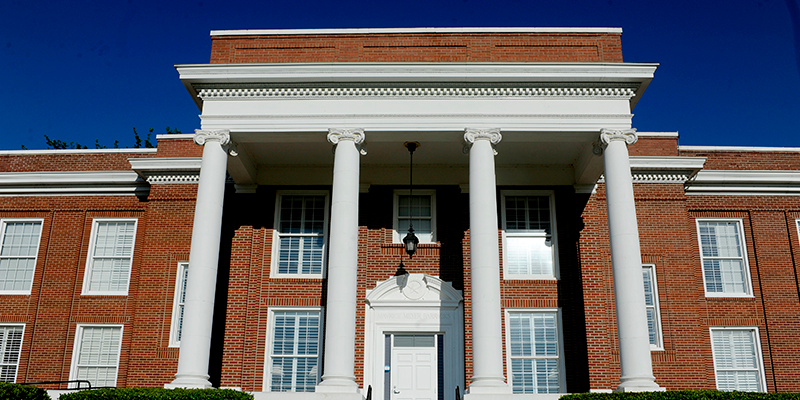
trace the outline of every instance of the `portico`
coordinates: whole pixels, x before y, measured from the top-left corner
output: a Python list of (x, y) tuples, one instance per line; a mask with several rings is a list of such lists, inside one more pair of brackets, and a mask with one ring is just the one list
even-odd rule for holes
[[(631, 111), (655, 72), (655, 64), (587, 63), (303, 63), (295, 64), (217, 64), (177, 66), (181, 78), (202, 111), (199, 138), (212, 131), (231, 141), (237, 156), (219, 160), (221, 141), (206, 141), (199, 187), (215, 188), (198, 192), (197, 215), (208, 215), (204, 204), (223, 190), (226, 172), (241, 189), (261, 186), (332, 187), (327, 252), (323, 361), (317, 392), (344, 398), (360, 398), (371, 383), (385, 397), (384, 377), (377, 374), (378, 359), (359, 360), (355, 354), (382, 350), (384, 335), (421, 333), (444, 336), (449, 361), (446, 383), (467, 389), (467, 397), (476, 400), (513, 394), (504, 362), (504, 308), (501, 297), (501, 263), (498, 187), (570, 187), (577, 193), (591, 191), (603, 171), (609, 194), (609, 217), (622, 366), (621, 390), (659, 390), (653, 380), (647, 338), (638, 238), (632, 195), (616, 201), (616, 193), (633, 192), (626, 146), (635, 143)], [(406, 185), (407, 153), (401, 143), (414, 140), (423, 145), (415, 155), (415, 186), (457, 185), (469, 200), (469, 253), (470, 277), (464, 298), (433, 275), (410, 275), (441, 292), (440, 304), (425, 303), (450, 321), (448, 328), (409, 322), (407, 327), (380, 328), (382, 315), (373, 308), (388, 298), (375, 295), (399, 283), (377, 283), (367, 297), (359, 297), (358, 272), (364, 256), (360, 251), (359, 215), (367, 205), (359, 203), (359, 193), (369, 193), (371, 187)], [(195, 222), (184, 331), (199, 331), (213, 308), (214, 290), (191, 289), (209, 259), (199, 253), (213, 251), (200, 239), (216, 226), (200, 227)], [(210, 386), (200, 358), (208, 352), (207, 341), (191, 339), (181, 342), (181, 357), (174, 386)], [(469, 339), (456, 322), (462, 305), (470, 321)], [(455, 357), (453, 343), (469, 343), (465, 361)], [(441, 399), (452, 399), (452, 387), (446, 387)], [(366, 323), (360, 322), (358, 310), (366, 307)], [(368, 349), (356, 349), (364, 335)]]

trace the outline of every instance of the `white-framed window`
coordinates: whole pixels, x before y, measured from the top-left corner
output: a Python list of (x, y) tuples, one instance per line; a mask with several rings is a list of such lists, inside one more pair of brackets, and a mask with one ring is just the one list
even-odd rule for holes
[(0, 294), (30, 294), (34, 275), (43, 221), (42, 219), (1, 219), (0, 224)]
[(413, 199), (411, 193), (407, 190), (394, 190), (394, 224), (394, 243), (400, 243), (407, 234), (409, 228), (409, 224), (413, 222), (413, 227), (415, 234), (419, 239), (421, 243), (435, 243), (436, 239), (435, 233), (436, 227), (436, 195), (435, 190), (413, 190)]
[(325, 270), (327, 247), (328, 215), (328, 193), (323, 191), (306, 191), (304, 192), (279, 192), (276, 203), (276, 214), (275, 223), (276, 229), (274, 251), (271, 273), (273, 277), (323, 277)]
[(266, 391), (277, 392), (313, 392), (320, 378), (319, 362), (322, 351), (322, 310), (318, 308), (269, 308), (269, 326), (264, 387)]
[(133, 218), (94, 218), (93, 223), (82, 294), (101, 295), (126, 295), (128, 291), (138, 219)]
[(553, 193), (549, 191), (502, 191), (501, 196), (502, 224), (504, 246), (504, 279), (557, 279), (558, 275), (557, 261), (556, 228)]
[(0, 382), (7, 382), (14, 383), (16, 379), (21, 349), (22, 341), (24, 333), (24, 324), (5, 324), (0, 326)]
[(179, 262), (176, 277), (176, 283), (173, 301), (173, 309), (170, 336), (170, 347), (179, 347), (181, 338), (182, 329), (182, 325), (184, 318), (184, 310), (186, 291), (186, 285), (188, 276), (189, 264), (188, 262)]
[(564, 369), (560, 311), (554, 308), (552, 309), (506, 309), (506, 332), (508, 376), (514, 394), (532, 394), (565, 393)]
[(663, 349), (662, 335), (659, 304), (655, 266), (652, 264), (646, 264), (642, 266), (645, 297), (645, 301), (649, 338), (651, 349), (658, 350)]
[(111, 324), (78, 324), (76, 331), (70, 375), (70, 380), (88, 380), (93, 387), (116, 387), (117, 375), (122, 340), (123, 326)]
[(741, 219), (697, 219), (697, 225), (706, 297), (752, 297), (752, 290)]
[(758, 328), (752, 327), (711, 327), (712, 350), (715, 370), (717, 389), (725, 391), (739, 391), (766, 392), (765, 378)]

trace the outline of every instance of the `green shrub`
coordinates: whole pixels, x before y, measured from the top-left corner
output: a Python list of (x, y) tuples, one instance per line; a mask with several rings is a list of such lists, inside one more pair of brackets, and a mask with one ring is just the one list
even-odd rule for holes
[(253, 396), (249, 393), (226, 389), (173, 389), (151, 388), (144, 389), (136, 388), (122, 388), (120, 389), (102, 389), (78, 391), (61, 395), (60, 400), (253, 400)]
[(800, 400), (800, 393), (771, 393), (741, 392), (735, 391), (731, 392), (727, 392), (712, 390), (704, 390), (700, 391), (677, 391), (655, 392), (623, 393), (586, 393), (561, 396), (560, 400)]
[(0, 382), (0, 399), (39, 400), (50, 400), (50, 398), (45, 390), (37, 387), (10, 383)]

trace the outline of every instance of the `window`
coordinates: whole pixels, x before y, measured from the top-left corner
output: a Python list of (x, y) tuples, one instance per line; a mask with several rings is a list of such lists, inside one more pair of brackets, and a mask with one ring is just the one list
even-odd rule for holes
[(535, 394), (564, 393), (563, 366), (559, 314), (557, 310), (507, 311), (507, 353), (509, 358), (511, 386), (514, 394)]
[(326, 254), (326, 240), (328, 213), (328, 203), (327, 194), (320, 193), (286, 194), (278, 194), (276, 219), (278, 228), (276, 236), (277, 242), (277, 256), (273, 257), (274, 261), (272, 270), (274, 276), (322, 277), (324, 269)]
[(137, 223), (137, 219), (95, 219), (93, 225), (89, 252), (83, 290), (83, 294), (99, 294), (122, 295), (127, 294), (130, 275)]
[(711, 328), (712, 349), (718, 390), (731, 391), (735, 390), (740, 391), (765, 392), (764, 374), (757, 328)]
[(116, 383), (122, 335), (122, 325), (78, 325), (76, 335), (70, 380), (87, 380), (91, 382), (92, 387), (115, 387)]
[(655, 272), (655, 266), (651, 264), (643, 266), (643, 276), (645, 297), (645, 301), (649, 338), (651, 349), (663, 349), (662, 343), (658, 297)]
[(0, 235), (0, 294), (30, 294), (31, 290), (41, 234), (42, 220), (2, 220)]
[(741, 220), (698, 220), (698, 233), (700, 241), (702, 266), (705, 285), (706, 296), (751, 296), (749, 270), (746, 259)]
[(555, 238), (555, 220), (553, 210), (553, 199), (551, 194), (546, 194), (526, 192), (504, 192), (502, 198), (502, 223), (504, 231), (504, 279), (552, 279), (557, 277), (557, 256)]
[(435, 191), (431, 190), (414, 190), (413, 199), (408, 190), (397, 190), (394, 195), (394, 242), (400, 243), (408, 232), (409, 224), (413, 222), (413, 227), (415, 234), (419, 239), (421, 243), (435, 243)]
[(188, 262), (180, 262), (178, 265), (178, 270), (176, 276), (176, 284), (174, 297), (171, 329), (170, 336), (170, 347), (179, 347), (181, 338), (182, 326), (184, 316), (184, 310), (186, 291), (186, 284), (188, 276)]
[(265, 387), (274, 392), (313, 392), (319, 380), (319, 370), (318, 365), (321, 348), (321, 314), (319, 310), (298, 309), (294, 310), (271, 310), (271, 341), (268, 345), (268, 366)]
[(24, 325), (0, 325), (0, 382), (15, 382), (18, 366), (24, 329)]

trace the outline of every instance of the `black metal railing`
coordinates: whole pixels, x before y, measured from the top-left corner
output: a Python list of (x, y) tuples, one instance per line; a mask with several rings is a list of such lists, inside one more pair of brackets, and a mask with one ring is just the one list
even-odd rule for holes
[[(55, 390), (80, 390), (103, 389), (108, 388), (115, 389), (116, 387), (107, 386), (97, 387), (93, 387), (90, 381), (86, 380), (66, 380), (64, 381), (54, 381), (32, 382), (24, 382), (19, 384), (24, 385), (42, 385), (67, 384), (67, 388), (52, 389)], [(85, 387), (81, 386), (85, 383)], [(76, 384), (73, 386), (70, 384)]]
[(455, 400), (461, 400), (462, 398), (460, 393), (460, 389), (459, 386), (456, 386), (455, 389)]
[(370, 384), (368, 387), (366, 398), (366, 400), (372, 400), (372, 388)]

